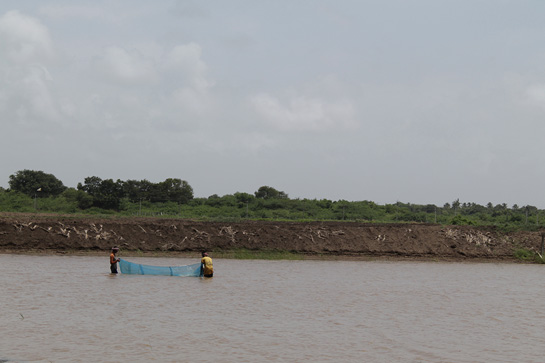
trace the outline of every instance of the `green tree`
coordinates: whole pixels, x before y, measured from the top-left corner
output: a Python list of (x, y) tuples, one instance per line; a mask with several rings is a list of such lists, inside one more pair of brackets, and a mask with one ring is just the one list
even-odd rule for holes
[(459, 199), (456, 199), (456, 200), (452, 202), (452, 208), (454, 209), (454, 213), (455, 217), (457, 213), (458, 210), (459, 212), (460, 206), (461, 205)]
[(64, 192), (66, 189), (62, 182), (53, 175), (40, 171), (27, 170), (25, 169), (9, 176), (9, 185), (11, 190), (23, 193), (31, 197), (42, 197), (57, 196)]
[(333, 202), (330, 200), (326, 199), (322, 199), (320, 200), (315, 202), (317, 206), (323, 209), (328, 209), (332, 208)]
[(218, 194), (213, 194), (208, 197), (205, 203), (206, 205), (214, 207), (219, 207), (221, 204), (221, 199)]
[(80, 209), (87, 209), (93, 206), (93, 198), (85, 192), (81, 190), (77, 190), (74, 188), (67, 188), (61, 195), (67, 202), (76, 206)]
[(153, 183), (145, 179), (138, 182), (139, 188), (138, 197), (133, 201), (146, 200), (151, 201), (154, 188), (156, 184)]
[(166, 186), (165, 186), (160, 183), (152, 183), (149, 188), (147, 195), (150, 202), (155, 203), (165, 202), (168, 201), (168, 197), (167, 190)]
[[(102, 180), (101, 178), (94, 176), (85, 178), (84, 184), (78, 183), (78, 190), (82, 190), (92, 197), (92, 205), (97, 208), (119, 210), (121, 199), (123, 196), (123, 183), (120, 179), (115, 182), (111, 179)], [(86, 202), (84, 198), (81, 198), (82, 202)]]
[(100, 185), (102, 184), (102, 180), (101, 178), (96, 176), (91, 176), (93, 177), (86, 177), (84, 180), (84, 184), (78, 183), (77, 188), (79, 190), (81, 190), (87, 193), (92, 196), (99, 194), (100, 190)]
[(243, 204), (252, 202), (255, 198), (255, 196), (251, 194), (248, 193), (236, 192), (234, 195), (238, 203)]
[(143, 190), (143, 182), (147, 182), (146, 180), (142, 181), (132, 180), (128, 180), (123, 183), (123, 192), (124, 196), (128, 198), (131, 202), (135, 203), (141, 201), (139, 200), (144, 199), (145, 190)]
[(261, 199), (288, 199), (288, 195), (282, 191), (279, 191), (272, 187), (266, 186), (261, 186), (255, 193), (255, 197)]
[(187, 183), (189, 182), (176, 178), (169, 178), (161, 183), (161, 189), (165, 190), (167, 200), (183, 204), (187, 204), (194, 196), (192, 187)]

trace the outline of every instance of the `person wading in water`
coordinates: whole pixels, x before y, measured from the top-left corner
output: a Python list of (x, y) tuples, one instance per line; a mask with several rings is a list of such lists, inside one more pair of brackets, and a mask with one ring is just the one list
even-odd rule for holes
[(120, 260), (120, 259), (116, 257), (117, 252), (119, 252), (119, 248), (117, 247), (113, 247), (111, 251), (110, 258), (110, 267), (111, 273), (117, 274), (118, 273), (117, 268), (117, 264)]
[(213, 277), (213, 262), (211, 258), (209, 256), (207, 252), (202, 252), (201, 267), (201, 276), (208, 277)]

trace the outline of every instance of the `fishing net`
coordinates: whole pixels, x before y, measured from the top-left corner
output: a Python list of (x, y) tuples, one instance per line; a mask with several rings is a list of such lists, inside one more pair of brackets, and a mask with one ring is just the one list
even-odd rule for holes
[(190, 265), (180, 266), (155, 266), (139, 264), (134, 263), (121, 259), (119, 263), (121, 273), (126, 274), (155, 275), (178, 276), (200, 276), (201, 272), (201, 264), (199, 263)]

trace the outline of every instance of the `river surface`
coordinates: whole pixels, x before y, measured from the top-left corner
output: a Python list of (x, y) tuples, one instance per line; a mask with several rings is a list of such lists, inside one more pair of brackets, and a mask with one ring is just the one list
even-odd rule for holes
[[(545, 362), (545, 289), (543, 281), (544, 266), (520, 264), (351, 261), (269, 261), (214, 259), (215, 276), (210, 279), (191, 277), (111, 275), (107, 257), (0, 255), (0, 362), (288, 362)], [(183, 265), (198, 262), (190, 259), (126, 257), (128, 261), (156, 265)]]

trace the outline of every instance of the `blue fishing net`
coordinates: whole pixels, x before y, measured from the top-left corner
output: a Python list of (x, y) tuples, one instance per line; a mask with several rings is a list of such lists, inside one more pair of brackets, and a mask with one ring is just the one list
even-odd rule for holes
[(119, 263), (121, 273), (126, 274), (155, 275), (178, 276), (201, 276), (201, 264), (199, 263), (190, 265), (180, 266), (155, 266), (139, 264), (134, 263), (121, 259)]

